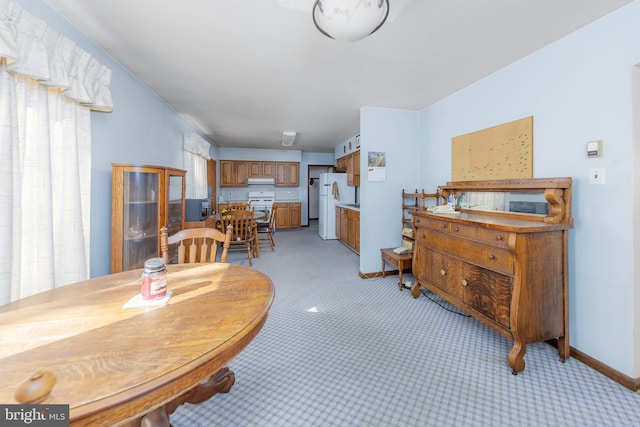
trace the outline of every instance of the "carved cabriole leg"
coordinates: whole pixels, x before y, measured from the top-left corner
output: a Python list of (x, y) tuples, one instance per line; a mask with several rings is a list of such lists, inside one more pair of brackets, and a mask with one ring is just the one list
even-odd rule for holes
[(520, 300), (523, 295), (522, 282), (521, 278), (523, 274), (523, 266), (522, 262), (517, 256), (518, 252), (516, 246), (518, 242), (515, 233), (510, 233), (508, 240), (508, 247), (515, 257), (514, 264), (514, 275), (510, 311), (510, 327), (512, 336), (514, 343), (512, 348), (509, 353), (508, 360), (514, 375), (524, 370), (525, 364), (524, 357), (526, 350), (526, 345), (521, 338), (519, 330), (520, 310)]
[(514, 345), (509, 353), (509, 358), (508, 356), (509, 363), (512, 369), (512, 374), (516, 375), (519, 372), (523, 371), (525, 367), (524, 357), (526, 350), (526, 344), (522, 342), (518, 341), (514, 341)]
[(565, 337), (559, 337), (557, 341), (557, 347), (560, 358), (560, 362), (564, 363), (569, 356), (570, 352), (569, 348), (569, 340)]
[(418, 282), (415, 282), (411, 287), (411, 293), (414, 298), (418, 298), (420, 296), (421, 292), (420, 293), (421, 288)]
[(558, 351), (560, 356), (560, 360), (563, 364), (570, 356), (570, 342), (569, 319), (569, 303), (568, 299), (569, 293), (567, 265), (568, 265), (568, 230), (564, 230), (563, 235), (563, 291), (563, 336), (558, 339)]

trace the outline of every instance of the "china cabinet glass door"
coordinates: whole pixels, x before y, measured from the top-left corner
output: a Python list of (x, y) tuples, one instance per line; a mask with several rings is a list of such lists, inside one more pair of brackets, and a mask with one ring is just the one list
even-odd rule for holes
[(182, 228), (184, 212), (183, 211), (184, 177), (181, 175), (174, 175), (170, 173), (169, 175), (168, 196), (168, 204), (167, 227), (170, 236)]
[(124, 194), (122, 239), (123, 243), (122, 258), (122, 270), (129, 270), (143, 267), (145, 260), (157, 256), (158, 252), (159, 184), (159, 172), (140, 172), (134, 171), (132, 172), (124, 172)]
[(162, 227), (167, 226), (170, 235), (182, 229), (184, 224), (185, 188), (185, 171), (161, 166), (141, 166), (126, 164), (112, 164), (112, 218), (111, 241), (111, 273), (142, 268), (147, 259), (161, 256), (160, 249), (160, 235)]

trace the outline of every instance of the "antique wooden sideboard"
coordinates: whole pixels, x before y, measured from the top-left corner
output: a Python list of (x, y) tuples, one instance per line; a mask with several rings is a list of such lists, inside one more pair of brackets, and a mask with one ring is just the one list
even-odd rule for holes
[(544, 178), (511, 180), (450, 182), (438, 188), (438, 195), (447, 200), (466, 201), (477, 193), (492, 195), (502, 201), (511, 199), (524, 200), (537, 195), (543, 202), (515, 202), (517, 207), (529, 204), (537, 209), (542, 203), (546, 208), (543, 213), (514, 213), (506, 206), (500, 210), (483, 206), (467, 206), (468, 202), (458, 203), (453, 213), (437, 213), (426, 210), (412, 212), (416, 238), (413, 260), (413, 273), (418, 285), (426, 288), (466, 312), (514, 342), (507, 359), (514, 375), (525, 368), (524, 357), (527, 343), (557, 339), (560, 361), (569, 357), (568, 253), (568, 231), (573, 225), (571, 214), (571, 178)]

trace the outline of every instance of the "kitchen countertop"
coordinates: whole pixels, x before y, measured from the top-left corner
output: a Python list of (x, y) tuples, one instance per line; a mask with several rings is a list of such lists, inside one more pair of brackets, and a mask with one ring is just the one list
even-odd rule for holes
[(336, 203), (336, 206), (342, 207), (353, 210), (360, 211), (360, 206), (359, 204), (349, 203)]

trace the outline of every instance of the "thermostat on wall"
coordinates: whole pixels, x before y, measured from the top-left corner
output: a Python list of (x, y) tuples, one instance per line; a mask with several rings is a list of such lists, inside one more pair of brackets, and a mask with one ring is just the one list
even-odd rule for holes
[(601, 140), (597, 140), (595, 141), (589, 141), (587, 144), (587, 152), (588, 158), (604, 157), (603, 156), (603, 141)]

